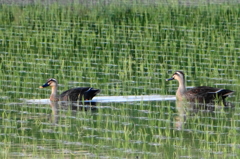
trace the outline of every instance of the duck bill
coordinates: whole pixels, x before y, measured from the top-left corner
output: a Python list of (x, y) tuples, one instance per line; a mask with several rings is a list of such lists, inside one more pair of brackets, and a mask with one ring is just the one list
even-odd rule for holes
[(45, 84), (39, 87), (40, 88), (48, 87), (49, 85), (50, 84), (46, 83)]
[(166, 81), (174, 80), (173, 76), (172, 78), (166, 79)]

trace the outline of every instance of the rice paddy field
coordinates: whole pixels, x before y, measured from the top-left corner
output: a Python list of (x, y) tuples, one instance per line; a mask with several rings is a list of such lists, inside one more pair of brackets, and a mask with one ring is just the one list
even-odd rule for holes
[[(239, 101), (240, 83), (240, 5), (238, 1), (162, 1), (128, 1), (88, 1), (65, 3), (10, 3), (6, 1), (0, 4), (0, 142), (0, 158), (4, 159), (31, 158), (80, 158), (84, 159), (107, 158), (111, 159), (186, 158), (222, 159), (240, 158), (240, 105)], [(29, 103), (25, 100), (49, 98), (51, 88), (38, 89), (49, 78), (56, 78), (59, 83), (59, 92), (78, 86), (90, 86), (102, 90), (96, 97), (129, 96), (154, 95), (174, 95), (178, 86), (177, 81), (166, 82), (165, 78), (170, 78), (177, 69), (185, 72), (187, 78), (186, 83), (189, 87), (204, 85), (235, 90), (234, 94), (227, 100), (236, 106), (226, 109), (222, 107), (212, 112), (200, 111), (194, 113), (176, 106), (175, 101), (171, 100), (108, 102), (99, 102), (97, 111), (90, 111), (56, 110), (46, 103)]]

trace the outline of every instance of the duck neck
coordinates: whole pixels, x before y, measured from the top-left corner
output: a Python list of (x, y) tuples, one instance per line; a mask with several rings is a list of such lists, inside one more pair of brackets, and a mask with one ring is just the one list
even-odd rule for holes
[(186, 91), (185, 82), (184, 78), (183, 80), (177, 81), (179, 82), (179, 86), (176, 93), (176, 96), (178, 100), (183, 100), (184, 95)]
[(52, 88), (51, 86), (52, 91), (50, 97), (50, 101), (56, 102), (57, 100), (58, 102), (58, 91), (57, 86), (53, 86)]

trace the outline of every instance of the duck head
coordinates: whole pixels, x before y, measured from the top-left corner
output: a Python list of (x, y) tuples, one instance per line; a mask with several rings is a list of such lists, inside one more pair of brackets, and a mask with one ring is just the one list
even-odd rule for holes
[(48, 79), (46, 83), (39, 87), (40, 88), (49, 87), (47, 86), (56, 87), (58, 82), (57, 81), (57, 80), (53, 78), (49, 78), (51, 79)]
[(166, 80), (166, 81), (175, 80), (180, 81), (184, 81), (185, 77), (184, 73), (181, 71), (176, 71), (172, 76), (171, 78), (167, 79)]

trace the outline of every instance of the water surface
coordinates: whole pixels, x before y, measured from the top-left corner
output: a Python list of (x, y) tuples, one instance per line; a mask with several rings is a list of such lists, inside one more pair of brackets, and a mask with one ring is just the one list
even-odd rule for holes
[[(0, 5), (0, 68), (0, 115), (0, 158), (130, 158), (236, 158), (240, 155), (239, 148), (240, 143), (239, 138), (240, 122), (239, 96), (240, 86), (239, 79), (240, 47), (239, 8), (238, 3), (221, 3), (215, 4), (203, 3), (199, 5), (182, 5), (178, 3), (165, 4), (151, 3), (136, 4), (131, 1), (131, 5), (117, 3), (113, 5), (94, 5), (90, 7), (79, 5), (68, 5), (62, 6), (58, 4), (40, 5)], [(211, 112), (202, 110), (194, 111), (185, 107), (179, 107), (175, 102), (175, 93), (178, 86), (176, 81), (166, 82), (165, 78), (170, 78), (177, 69), (185, 72), (187, 88), (204, 85), (234, 90), (236, 92), (227, 100), (234, 104), (235, 108), (227, 109), (220, 107)], [(70, 88), (82, 86), (90, 86), (102, 90), (93, 100), (99, 103), (94, 111), (79, 111), (68, 109), (62, 109), (56, 105), (49, 105), (50, 88), (38, 89), (48, 78), (56, 78), (59, 83), (59, 93)]]

